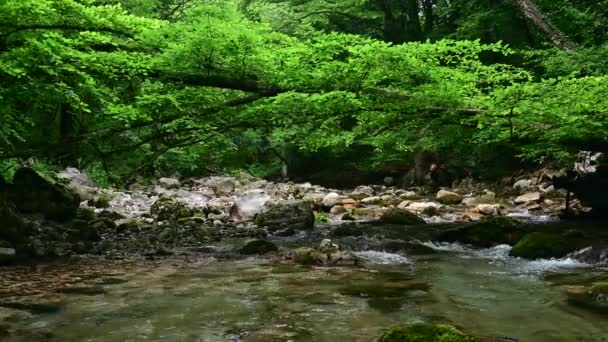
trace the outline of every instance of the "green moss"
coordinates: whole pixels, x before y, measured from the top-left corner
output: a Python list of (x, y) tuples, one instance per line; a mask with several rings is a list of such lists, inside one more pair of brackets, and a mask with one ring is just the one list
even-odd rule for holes
[(525, 235), (524, 224), (517, 219), (504, 217), (498, 217), (474, 223), (464, 227), (448, 231), (440, 235), (438, 241), (458, 242), (475, 245), (481, 247), (490, 247), (502, 244), (514, 245)]
[(380, 220), (381, 223), (390, 224), (416, 225), (423, 224), (427, 223), (423, 219), (412, 213), (404, 209), (393, 208), (386, 211)]
[(429, 283), (419, 282), (382, 283), (375, 282), (371, 283), (358, 283), (343, 287), (338, 291), (342, 294), (356, 297), (377, 298), (397, 298), (406, 296), (408, 291), (419, 290), (427, 291), (430, 287)]
[(378, 340), (378, 342), (473, 342), (474, 339), (465, 335), (455, 328), (449, 325), (416, 324), (410, 326), (394, 328), (383, 335)]
[(598, 283), (594, 283), (590, 290), (592, 294), (597, 294), (608, 295), (608, 282), (600, 282)]
[(569, 253), (581, 248), (584, 245), (580, 239), (569, 239), (557, 234), (541, 232), (534, 232), (526, 235), (514, 246), (510, 253), (511, 256), (533, 259), (538, 258), (553, 258), (566, 256)]

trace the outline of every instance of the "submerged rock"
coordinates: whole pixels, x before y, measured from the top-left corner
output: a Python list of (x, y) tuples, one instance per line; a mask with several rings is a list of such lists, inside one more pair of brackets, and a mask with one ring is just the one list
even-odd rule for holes
[(253, 239), (245, 242), (245, 244), (240, 248), (239, 253), (246, 255), (253, 255), (257, 254), (259, 255), (277, 251), (278, 247), (273, 243), (267, 240), (261, 239)]
[(567, 300), (569, 304), (587, 309), (604, 314), (608, 314), (608, 282), (599, 282), (597, 283), (593, 283), (590, 287), (586, 286), (567, 286), (564, 288), (567, 296)]
[(415, 214), (407, 210), (403, 209), (396, 208), (392, 208), (385, 212), (380, 219), (380, 223), (389, 224), (417, 225), (427, 223), (423, 219), (419, 217)]
[(491, 247), (502, 244), (515, 245), (526, 233), (523, 223), (515, 218), (497, 217), (473, 223), (460, 228), (449, 230), (442, 233), (438, 238), (439, 241), (452, 242), (459, 242), (480, 247)]
[(526, 235), (514, 246), (510, 252), (510, 256), (520, 257), (529, 259), (544, 258), (556, 258), (563, 257), (572, 252), (584, 247), (584, 242), (582, 239), (574, 237), (565, 237), (561, 235), (553, 233), (538, 232), (534, 232)]
[(451, 325), (419, 323), (417, 324), (401, 327), (394, 328), (382, 335), (377, 341), (380, 342), (472, 342), (476, 339), (466, 335)]
[(310, 203), (301, 201), (288, 201), (290, 202), (276, 204), (264, 207), (264, 210), (257, 215), (255, 221), (259, 227), (266, 227), (273, 231), (289, 228), (297, 230), (313, 229), (315, 219)]

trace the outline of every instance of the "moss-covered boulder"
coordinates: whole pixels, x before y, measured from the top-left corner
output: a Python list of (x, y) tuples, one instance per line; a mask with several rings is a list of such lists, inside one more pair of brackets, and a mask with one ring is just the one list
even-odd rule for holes
[(568, 238), (558, 234), (545, 232), (533, 232), (526, 235), (514, 246), (510, 252), (510, 256), (520, 257), (529, 259), (544, 258), (557, 258), (566, 256), (567, 254), (584, 247), (584, 241), (579, 238)]
[(183, 218), (192, 217), (194, 213), (193, 210), (188, 207), (183, 203), (169, 197), (163, 197), (156, 201), (152, 206), (149, 212), (154, 216), (160, 221), (176, 221)]
[(34, 170), (30, 168), (20, 168), (14, 175), (12, 184), (6, 186), (6, 198), (12, 202), (20, 212), (26, 213), (41, 214), (47, 218), (59, 221), (66, 221), (76, 217), (80, 201), (79, 196), (62, 184), (51, 182), (40, 175)]
[(480, 247), (490, 247), (502, 244), (515, 245), (526, 233), (525, 224), (517, 219), (504, 217), (498, 217), (477, 222), (458, 228), (446, 231), (439, 235), (438, 240), (448, 242), (457, 242), (474, 245)]
[(439, 324), (425, 324), (421, 323), (407, 326), (394, 328), (382, 335), (377, 341), (380, 342), (473, 342), (475, 339), (464, 334), (454, 327), (449, 325)]
[(255, 222), (260, 227), (266, 227), (272, 231), (288, 228), (299, 230), (305, 230), (314, 228), (315, 217), (310, 203), (302, 201), (291, 201), (289, 202), (266, 206), (256, 217)]
[(398, 208), (393, 208), (386, 211), (380, 219), (379, 223), (390, 224), (415, 225), (425, 224), (426, 222), (415, 214), (407, 210)]
[(459, 204), (463, 201), (463, 196), (454, 192), (452, 192), (444, 190), (440, 190), (436, 195), (436, 198), (438, 202), (446, 205), (452, 205)]
[(245, 243), (239, 250), (240, 254), (249, 255), (256, 255), (256, 254), (260, 255), (269, 253), (274, 252), (278, 250), (278, 248), (275, 244), (270, 241), (262, 239), (253, 239), (245, 242)]

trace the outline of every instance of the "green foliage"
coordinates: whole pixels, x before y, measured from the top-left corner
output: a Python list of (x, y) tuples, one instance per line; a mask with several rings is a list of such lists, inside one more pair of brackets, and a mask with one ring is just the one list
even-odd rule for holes
[[(510, 1), (438, 1), (411, 13), (412, 1), (388, 1), (392, 18), (379, 1), (259, 1), (87, 0), (10, 0), (0, 3), (0, 158), (8, 175), (15, 158), (37, 157), (54, 165), (84, 167), (100, 185), (122, 184), (140, 176), (177, 172), (188, 175), (245, 169), (260, 175), (279, 175), (282, 162), (302, 166), (317, 153), (341, 162), (327, 167), (349, 167), (361, 173), (410, 159), (416, 151), (430, 150), (456, 156), (455, 169), (496, 159), (496, 151), (508, 151), (514, 157), (532, 161), (569, 160), (572, 151), (591, 142), (605, 143), (607, 129), (606, 44), (597, 34), (608, 26), (600, 18), (604, 8), (563, 0), (557, 2), (539, 1), (538, 5), (566, 35), (582, 28), (580, 18), (598, 18), (598, 23), (572, 38), (583, 46), (576, 51), (538, 50), (518, 51), (498, 40), (503, 39), (517, 47), (542, 47), (538, 32), (530, 32)], [(419, 17), (394, 26), (415, 12)]]
[(398, 327), (393, 329), (386, 333), (378, 339), (378, 342), (472, 342), (474, 339), (465, 335), (455, 328), (449, 325), (435, 324), (435, 325), (419, 323), (405, 327)]

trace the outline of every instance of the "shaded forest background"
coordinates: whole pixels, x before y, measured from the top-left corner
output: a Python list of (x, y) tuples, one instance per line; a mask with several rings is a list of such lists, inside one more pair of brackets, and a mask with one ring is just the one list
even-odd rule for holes
[(278, 177), (286, 164), (291, 177), (344, 186), (403, 174), (413, 166), (416, 151), (435, 151), (452, 176), (470, 175), (490, 179), (544, 163), (568, 164), (578, 149), (608, 150), (608, 1), (540, 0), (358, 0), (329, 1), (313, 0), (257, 1), (163, 0), (0, 0), (0, 173), (7, 179), (26, 159), (34, 157), (34, 167), (45, 173), (71, 165), (85, 170), (101, 185), (122, 185), (153, 174), (196, 175), (244, 170), (257, 176)]

